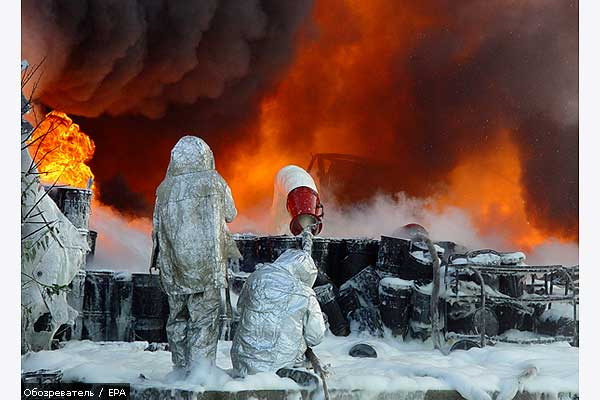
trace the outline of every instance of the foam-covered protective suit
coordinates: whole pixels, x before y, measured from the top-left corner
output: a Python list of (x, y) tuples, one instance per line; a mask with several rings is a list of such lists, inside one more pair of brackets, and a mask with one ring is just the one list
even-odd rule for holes
[[(77, 229), (60, 210), (54, 201), (49, 197), (40, 182), (38, 170), (35, 165), (44, 155), (39, 153), (34, 163), (26, 145), (21, 148), (21, 309), (21, 352), (45, 350), (49, 350), (52, 338), (63, 324), (73, 325), (78, 314), (67, 302), (67, 294), (65, 290), (59, 289), (55, 291), (48, 289), (65, 287), (71, 282), (79, 270), (85, 268), (85, 254), (90, 250), (84, 232)], [(29, 110), (29, 103), (22, 94), (22, 106), (21, 139), (23, 144), (32, 138), (34, 129), (23, 117)], [(40, 331), (35, 326), (35, 322), (49, 312), (49, 324)]]
[(153, 221), (153, 250), (152, 265), (160, 270), (162, 286), (169, 298), (170, 313), (166, 328), (174, 366), (189, 369), (197, 358), (204, 357), (215, 361), (218, 336), (218, 323), (220, 299), (220, 289), (225, 286), (226, 263), (228, 255), (235, 246), (225, 222), (231, 222), (237, 213), (229, 186), (215, 169), (213, 154), (209, 146), (198, 137), (186, 136), (179, 140), (171, 152), (171, 158), (165, 178), (157, 190)]
[(257, 266), (257, 270), (250, 275), (245, 284), (240, 295), (237, 306), (240, 318), (231, 349), (231, 356), (235, 374), (241, 376), (266, 371), (275, 371), (284, 367), (293, 367), (298, 361), (303, 360), (307, 346), (315, 346), (322, 341), (326, 329), (322, 313), (312, 286), (317, 276), (317, 269), (310, 254), (302, 250), (291, 249), (284, 252), (275, 262)]

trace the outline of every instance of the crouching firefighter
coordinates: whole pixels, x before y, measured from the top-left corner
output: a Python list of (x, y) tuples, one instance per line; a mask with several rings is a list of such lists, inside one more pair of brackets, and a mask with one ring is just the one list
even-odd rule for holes
[(215, 363), (218, 338), (221, 289), (226, 285), (226, 258), (235, 245), (225, 224), (233, 220), (237, 213), (230, 189), (225, 181), (215, 169), (213, 154), (209, 146), (198, 137), (184, 136), (172, 149), (170, 162), (164, 179), (156, 191), (156, 200), (153, 217), (153, 252), (151, 268), (159, 268), (163, 290), (168, 294), (169, 314), (166, 329), (175, 374), (184, 377), (201, 357)]
[(231, 357), (235, 375), (240, 376), (268, 371), (281, 373), (287, 369), (305, 365), (305, 352), (308, 346), (315, 346), (322, 341), (326, 329), (322, 313), (315, 294), (312, 288), (318, 272), (310, 253), (303, 250), (290, 249), (286, 251), (273, 263), (258, 265), (257, 270), (249, 276), (240, 294), (237, 307), (240, 318), (231, 349)]

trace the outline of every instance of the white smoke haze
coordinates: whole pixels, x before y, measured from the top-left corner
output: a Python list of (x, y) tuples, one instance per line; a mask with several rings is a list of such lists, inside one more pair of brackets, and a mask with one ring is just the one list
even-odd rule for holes
[(534, 264), (551, 264), (574, 265), (579, 264), (579, 248), (577, 243), (562, 243), (555, 239), (551, 239), (535, 247), (528, 255), (527, 263)]
[[(513, 251), (522, 250), (513, 246), (509, 232), (500, 227), (492, 234), (482, 235), (477, 229), (468, 213), (458, 208), (448, 207), (438, 212), (432, 210), (430, 201), (408, 197), (400, 193), (395, 199), (384, 195), (375, 197), (371, 202), (356, 206), (349, 211), (345, 211), (333, 204), (325, 204), (324, 227), (320, 236), (344, 238), (363, 237), (378, 239), (382, 235), (390, 235), (403, 225), (414, 222), (424, 226), (429, 232), (432, 238), (437, 241), (447, 240), (463, 245), (470, 249), (480, 249), (489, 248), (501, 251)], [(147, 218), (129, 219), (106, 205), (95, 203), (92, 208), (91, 229), (98, 231), (95, 257), (88, 269), (104, 269), (123, 270), (133, 272), (148, 272), (152, 246), (151, 239), (151, 220)], [(578, 264), (578, 244), (561, 242), (556, 238), (549, 238), (545, 242), (526, 252), (528, 264), (554, 264), (573, 265)], [(238, 215), (230, 227), (233, 233), (250, 233), (258, 235), (269, 235), (282, 233), (272, 231), (272, 227), (289, 224), (289, 219), (282, 221), (271, 221), (273, 213), (268, 202), (264, 202), (261, 206), (242, 214)]]
[[(451, 241), (465, 246), (471, 250), (488, 248), (500, 251), (513, 251), (522, 250), (514, 247), (510, 231), (504, 230), (499, 225), (493, 234), (480, 234), (467, 211), (454, 207), (447, 207), (438, 212), (433, 211), (429, 200), (410, 198), (403, 194), (398, 194), (395, 199), (383, 195), (375, 197), (371, 202), (355, 207), (349, 212), (344, 212), (334, 205), (325, 206), (324, 227), (321, 235), (332, 237), (359, 237), (378, 238), (382, 235), (391, 235), (399, 228), (408, 223), (418, 223), (426, 228), (435, 241)], [(578, 264), (578, 244), (573, 242), (567, 243), (551, 237), (541, 244), (536, 246), (529, 252), (525, 251), (528, 264), (556, 264), (573, 265)]]
[(97, 202), (93, 202), (90, 220), (90, 228), (98, 233), (93, 260), (87, 265), (87, 269), (105, 269), (134, 272), (148, 272), (152, 247), (151, 235), (152, 223), (149, 218), (141, 218), (131, 219), (121, 214), (110, 207)]

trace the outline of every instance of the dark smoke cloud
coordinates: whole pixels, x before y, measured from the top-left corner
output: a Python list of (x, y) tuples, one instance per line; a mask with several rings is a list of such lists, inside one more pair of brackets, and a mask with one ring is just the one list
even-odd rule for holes
[(224, 106), (240, 106), (259, 89), (279, 74), (281, 67), (290, 59), (292, 35), (311, 7), (311, 0), (287, 2), (250, 0), (153, 1), (119, 0), (90, 0), (72, 1), (50, 0), (26, 0), (22, 2), (23, 35), (23, 57), (35, 64), (45, 57), (41, 84), (36, 93), (43, 103), (73, 114), (94, 117), (104, 113), (111, 115), (138, 114), (158, 119), (173, 105), (204, 105), (194, 109), (204, 114), (221, 111)]
[(122, 174), (118, 173), (111, 178), (104, 181), (99, 192), (99, 200), (105, 204), (109, 204), (115, 209), (121, 213), (127, 215), (135, 216), (144, 215), (151, 215), (153, 208), (153, 204), (150, 204), (144, 196), (139, 193), (132, 190), (131, 189)]
[(525, 198), (528, 214), (532, 216), (537, 225), (550, 231), (559, 232), (564, 232), (571, 237), (578, 237), (578, 125), (559, 125), (552, 119), (543, 115), (536, 115), (521, 123), (520, 132), (525, 134), (520, 137), (522, 160), (526, 173), (523, 178), (523, 182), (528, 189), (525, 194)]
[[(419, 123), (423, 128), (422, 145), (415, 147), (420, 159), (428, 158), (442, 170), (456, 163), (463, 153), (476, 151), (486, 146), (492, 134), (500, 129), (511, 129), (520, 151), (518, 155), (522, 164), (526, 206), (529, 216), (537, 226), (572, 237), (578, 237), (578, 3), (574, 1), (547, 1), (497, 2), (464, 1), (457, 7), (454, 2), (445, 9), (455, 23), (450, 30), (427, 32), (421, 45), (415, 49), (410, 62), (418, 110), (422, 111)], [(456, 54), (462, 50), (465, 38), (479, 37), (480, 43), (466, 60), (457, 63)], [(433, 168), (428, 171), (435, 174), (438, 169)]]

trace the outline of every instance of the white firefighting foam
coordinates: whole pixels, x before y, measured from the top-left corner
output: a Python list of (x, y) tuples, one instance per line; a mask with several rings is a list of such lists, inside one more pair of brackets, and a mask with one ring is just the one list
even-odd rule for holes
[[(331, 375), (328, 381), (329, 389), (365, 390), (364, 395), (381, 392), (431, 390), (458, 390), (467, 400), (490, 400), (489, 392), (499, 391), (506, 399), (520, 386), (526, 391), (547, 394), (548, 398), (555, 398), (561, 392), (578, 393), (578, 371), (579, 349), (564, 343), (541, 345), (521, 345), (500, 343), (480, 349), (476, 348), (466, 351), (456, 351), (444, 356), (441, 352), (433, 350), (430, 342), (408, 341), (389, 337), (381, 339), (353, 334), (348, 337), (336, 337), (328, 333), (325, 340), (313, 349), (323, 364), (330, 364)], [(273, 373), (262, 373), (242, 379), (233, 379), (223, 372), (199, 365), (187, 381), (173, 382), (166, 377), (171, 370), (170, 352), (164, 351), (144, 351), (145, 343), (71, 341), (63, 349), (29, 354), (22, 358), (22, 369), (26, 371), (61, 368), (64, 381), (105, 382), (127, 382), (148, 387), (161, 387), (167, 389), (237, 391), (246, 390), (297, 389), (296, 384), (288, 379), (279, 378)], [(372, 345), (378, 353), (378, 358), (353, 358), (348, 355), (349, 348), (362, 341)], [(232, 368), (229, 353), (231, 342), (219, 342), (216, 365), (227, 370)], [(518, 376), (525, 368), (536, 368), (537, 373), (524, 381), (518, 382)], [(523, 334), (517, 331), (515, 337)], [(146, 379), (140, 378), (141, 373)]]

